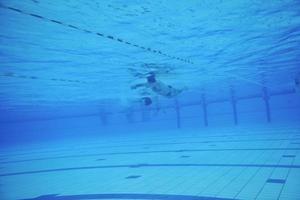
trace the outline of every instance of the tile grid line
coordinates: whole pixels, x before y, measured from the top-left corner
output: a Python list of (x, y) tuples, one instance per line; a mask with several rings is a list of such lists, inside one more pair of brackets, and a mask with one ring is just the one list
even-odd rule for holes
[[(225, 188), (232, 183), (242, 175), (245, 170), (246, 172), (249, 167), (246, 167), (244, 168), (240, 171), (238, 175), (237, 175), (233, 178), (232, 178), (230, 182), (221, 189), (215, 196), (216, 197), (220, 195), (220, 193), (222, 193)], [(254, 157), (250, 163), (253, 164), (254, 164), (254, 163), (257, 159)], [(246, 156), (247, 158), (250, 154), (251, 156), (251, 152), (249, 152), (251, 151), (247, 152)], [(262, 154), (258, 155), (261, 157), (264, 155)], [(234, 198), (235, 198), (235, 196), (231, 197)]]
[[(265, 181), (263, 186), (262, 187), (258, 192), (255, 197), (255, 199), (257, 199), (268, 183), (266, 182), (268, 181)], [(274, 167), (268, 177), (269, 180), (270, 176), (271, 178), (276, 169), (276, 167)], [(283, 158), (281, 155), (280, 157), (276, 164), (279, 165), (282, 160), (283, 160)], [(287, 150), (284, 150), (282, 154), (282, 155), (286, 154), (284, 153), (287, 152)], [(283, 143), (284, 142), (281, 142), (281, 146)]]
[[(284, 188), (286, 184), (286, 183), (282, 185), (284, 186), (282, 186), (277, 199), (279, 200), (282, 194)], [(285, 180), (287, 180), (289, 176), (291, 169), (288, 169), (288, 172), (285, 178)], [(294, 157), (291, 163), (291, 165), (294, 165), (295, 158)]]
[[(247, 186), (257, 175), (262, 168), (263, 167), (258, 167), (256, 171), (254, 173), (242, 187), (236, 194), (234, 197), (235, 198), (237, 198), (241, 193)], [(261, 157), (265, 157), (264, 156), (268, 154), (266, 153), (268, 152), (264, 151), (263, 152), (261, 155)], [(263, 164), (267, 163), (267, 162), (266, 158), (263, 163)]]
[[(233, 167), (229, 167), (229, 169), (225, 170), (224, 171), (224, 172), (220, 174), (217, 178), (214, 179), (214, 181), (210, 182), (208, 186), (207, 184), (197, 195), (200, 195), (204, 193), (207, 189), (211, 187), (212, 184), (213, 186), (213, 183), (217, 181), (224, 176), (225, 176), (233, 170)], [(234, 158), (234, 154), (231, 154), (229, 158), (227, 156), (227, 159), (231, 160), (232, 158), (233, 156)], [(222, 167), (218, 167), (219, 169)]]
[[(286, 185), (286, 183), (282, 186), (277, 199), (279, 200), (282, 194), (283, 190)], [(290, 174), (291, 170), (292, 169), (288, 169), (288, 171), (286, 175), (285, 180), (287, 180)], [(291, 165), (294, 165), (295, 159), (295, 157), (292, 157)], [(292, 136), (295, 137), (299, 137), (296, 135)], [(296, 150), (295, 152), (297, 152)]]

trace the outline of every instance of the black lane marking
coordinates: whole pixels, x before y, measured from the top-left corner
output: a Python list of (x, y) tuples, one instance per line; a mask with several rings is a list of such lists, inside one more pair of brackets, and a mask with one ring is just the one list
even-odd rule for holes
[[(30, 13), (29, 15), (37, 18), (44, 19), (46, 19), (44, 17), (39, 15)], [(52, 20), (51, 19), (51, 21), (52, 21)]]
[[(105, 148), (121, 147), (125, 147), (134, 146), (134, 147), (139, 146), (149, 145), (150, 146), (169, 145), (186, 144), (194, 144), (211, 143), (221, 143), (246, 142), (251, 142), (268, 141), (284, 141), (293, 140), (291, 139), (285, 138), (282, 138), (278, 139), (249, 139), (231, 140), (212, 140), (204, 141), (188, 142), (190, 141), (184, 142), (170, 142), (152, 143), (134, 144), (116, 145), (109, 146), (105, 146)], [(102, 148), (104, 147), (99, 147)], [(98, 146), (97, 148), (99, 148)]]
[(33, 198), (25, 199), (22, 200), (62, 200), (66, 199), (71, 200), (94, 199), (127, 199), (125, 200), (132, 199), (137, 199), (148, 200), (152, 199), (161, 200), (236, 200), (234, 199), (229, 198), (213, 197), (202, 196), (182, 195), (178, 195), (158, 194), (136, 194), (124, 193), (121, 193), (117, 194), (90, 194), (70, 195), (62, 195), (56, 194), (44, 195)]
[(78, 29), (78, 30), (80, 29), (76, 26), (72, 25), (68, 24), (70, 25), (66, 25), (71, 28)]
[(82, 30), (87, 33), (91, 33), (93, 32), (85, 29)]
[[(210, 140), (206, 141), (190, 142), (170, 142), (152, 143), (142, 144), (144, 143), (134, 144), (128, 144), (112, 145), (106, 146), (88, 147), (88, 149), (103, 148), (123, 147), (127, 147), (134, 146), (134, 147), (139, 146), (152, 145), (150, 146), (158, 145), (183, 144), (212, 143), (221, 143), (240, 142), (247, 142), (266, 141), (283, 141), (296, 140), (300, 140), (300, 138), (296, 138), (291, 139), (287, 138), (281, 138), (277, 139), (250, 139), (244, 140), (246, 139), (236, 140)], [(209, 136), (205, 135), (207, 136), (203, 136), (200, 138), (215, 138), (224, 137), (229, 138), (228, 135), (221, 135)], [(5, 156), (13, 156), (26, 155), (30, 155), (31, 153), (26, 152), (28, 153), (18, 153), (2, 155)], [(230, 135), (230, 138), (232, 138), (231, 136), (237, 137), (240, 136), (249, 136), (248, 134), (237, 134), (235, 135)], [(48, 151), (43, 151), (42, 153), (56, 152), (60, 152), (62, 151), (54, 150), (46, 150)], [(4, 73), (3, 76), (14, 76), (14, 73), (8, 72), (9, 73)], [(180, 139), (188, 139), (193, 138), (195, 137), (180, 137)], [(250, 136), (260, 136), (262, 134), (254, 134)], [(170, 140), (171, 139), (176, 139), (172, 137), (170, 139), (169, 137), (166, 139)], [(157, 139), (158, 138), (154, 139), (157, 140)], [(300, 144), (300, 143), (296, 143), (299, 144)]]
[[(87, 31), (86, 29), (82, 29), (76, 26), (69, 24), (64, 23), (53, 19), (49, 19), (39, 15), (33, 13), (29, 13), (25, 11), (15, 8), (7, 6), (0, 4), (0, 8), (8, 9), (12, 11), (13, 11), (26, 15), (41, 19), (46, 20), (49, 22), (51, 22), (62, 25), (82, 31), (89, 33), (91, 33), (91, 31)], [(144, 50), (147, 50), (151, 52), (156, 53), (160, 52), (161, 51), (155, 50), (150, 49), (152, 48), (148, 48), (141, 46), (135, 45), (133, 46), (139, 47)], [(121, 39), (116, 39), (116, 37), (109, 35), (105, 37), (106, 38), (120, 42), (122, 42), (125, 40)], [(193, 62), (188, 60), (182, 59), (177, 59), (178, 60), (179, 60), (186, 63), (194, 64)], [(173, 56), (171, 56), (167, 54), (163, 54), (159, 53), (160, 54), (168, 57), (172, 59), (175, 59), (177, 58)], [(125, 43), (129, 45), (131, 43), (126, 42)]]
[(300, 142), (292, 142), (289, 144), (300, 144)]
[(282, 155), (282, 157), (287, 158), (295, 158), (297, 156), (295, 155)]
[(21, 75), (10, 72), (5, 72), (7, 73), (0, 74), (0, 76), (10, 77), (14, 78), (18, 78), (34, 80), (41, 80), (52, 81), (67, 82), (65, 81), (70, 82), (85, 83), (84, 81), (74, 80), (63, 79), (53, 78), (43, 78), (35, 76), (31, 76)]
[(65, 171), (85, 170), (96, 169), (100, 169), (121, 168), (144, 168), (165, 167), (239, 167), (270, 168), (279, 168), (296, 169), (300, 169), (300, 165), (289, 165), (267, 164), (207, 164), (203, 163), (205, 164), (143, 164), (121, 165), (112, 165), (90, 166), (80, 167), (58, 168), (52, 169), (38, 170), (26, 171), (18, 172), (6, 173), (0, 174), (0, 177), (12, 176), (21, 175), (34, 174), (47, 173)]
[(114, 40), (114, 37), (109, 35), (108, 34), (107, 38), (110, 39)]
[(231, 151), (271, 151), (292, 150), (300, 150), (300, 148), (251, 148), (247, 148), (233, 149), (230, 148), (226, 149), (180, 149), (176, 150), (148, 151), (142, 151), (122, 152), (103, 153), (89, 154), (74, 155), (62, 156), (56, 156), (50, 157), (36, 158), (19, 160), (9, 161), (4, 161), (0, 162), (0, 164), (18, 163), (23, 162), (35, 161), (46, 160), (57, 159), (66, 158), (70, 158), (91, 157), (95, 156), (112, 155), (122, 155), (141, 154), (162, 153), (171, 153), (192, 152), (205, 152), (210, 151), (214, 152)]
[(63, 23), (59, 21), (55, 20), (49, 20), (55, 23), (63, 25)]
[(125, 179), (136, 179), (142, 177), (139, 175), (133, 175), (125, 177)]
[[(24, 13), (23, 12), (22, 10), (11, 7), (4, 7), (3, 5), (3, 7), (11, 10), (14, 11), (21, 13), (26, 14)], [(1, 6), (2, 8), (2, 5)]]
[(181, 155), (183, 156), (180, 156), (180, 158), (190, 158), (190, 156), (185, 155)]
[(282, 179), (269, 179), (265, 182), (270, 183), (276, 183), (283, 184), (287, 181), (286, 180)]

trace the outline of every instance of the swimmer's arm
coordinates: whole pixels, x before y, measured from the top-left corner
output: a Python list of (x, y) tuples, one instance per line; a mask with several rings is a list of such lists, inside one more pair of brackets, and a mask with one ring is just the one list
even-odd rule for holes
[(131, 89), (136, 89), (142, 87), (147, 87), (148, 86), (147, 83), (140, 83), (142, 84), (138, 84), (131, 86)]

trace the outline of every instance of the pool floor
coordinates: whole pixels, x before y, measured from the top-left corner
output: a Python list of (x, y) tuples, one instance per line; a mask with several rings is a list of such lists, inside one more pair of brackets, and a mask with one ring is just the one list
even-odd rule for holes
[(265, 127), (252, 129), (212, 129), (193, 131), (176, 131), (163, 134), (120, 135), (113, 137), (102, 137), (90, 139), (77, 139), (52, 143), (34, 144), (1, 150), (0, 159), (0, 197), (5, 200), (16, 199), (45, 199), (49, 200), (62, 199), (157, 199), (180, 200), (221, 199), (260, 199), (264, 200), (285, 199), (300, 199), (300, 129), (293, 127)]

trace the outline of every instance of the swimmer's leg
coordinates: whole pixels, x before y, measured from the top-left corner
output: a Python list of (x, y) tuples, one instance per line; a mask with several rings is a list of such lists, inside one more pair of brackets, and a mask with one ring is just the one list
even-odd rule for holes
[(145, 87), (148, 85), (144, 83), (140, 83), (142, 84), (138, 84), (131, 86), (131, 89), (136, 89), (141, 87)]

